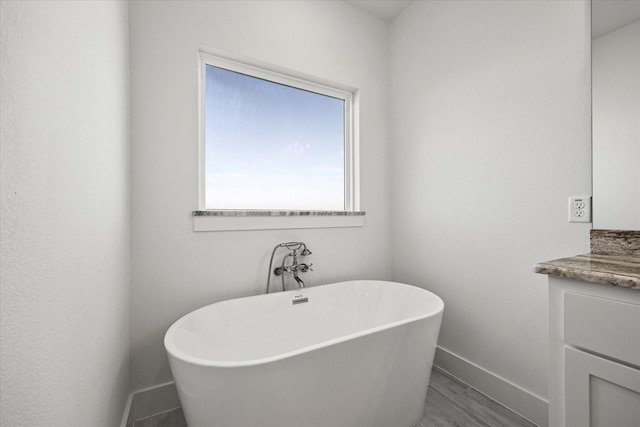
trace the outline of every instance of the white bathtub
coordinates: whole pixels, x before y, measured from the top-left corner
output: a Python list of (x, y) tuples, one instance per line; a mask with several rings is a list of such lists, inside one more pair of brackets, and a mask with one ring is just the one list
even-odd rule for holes
[(443, 301), (436, 295), (420, 288), (398, 283), (379, 281), (351, 281), (224, 301), (195, 310), (175, 322), (166, 333), (164, 342), (188, 427), (345, 427), (350, 426), (411, 427), (421, 418), (444, 306)]

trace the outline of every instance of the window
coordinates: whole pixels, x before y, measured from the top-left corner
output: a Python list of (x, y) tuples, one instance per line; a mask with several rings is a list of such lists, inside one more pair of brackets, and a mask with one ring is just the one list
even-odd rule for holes
[(200, 210), (262, 211), (313, 211), (352, 212), (358, 210), (357, 189), (357, 158), (353, 135), (354, 90), (288, 73), (255, 63), (240, 62), (224, 57), (200, 53), (201, 110), (200, 115)]

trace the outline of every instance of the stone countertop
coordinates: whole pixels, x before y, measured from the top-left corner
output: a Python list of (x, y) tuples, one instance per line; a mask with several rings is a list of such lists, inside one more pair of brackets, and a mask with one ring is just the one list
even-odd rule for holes
[(537, 273), (546, 274), (552, 276), (574, 279), (631, 289), (640, 290), (640, 257), (632, 256), (589, 253), (550, 261), (537, 264), (533, 270)]

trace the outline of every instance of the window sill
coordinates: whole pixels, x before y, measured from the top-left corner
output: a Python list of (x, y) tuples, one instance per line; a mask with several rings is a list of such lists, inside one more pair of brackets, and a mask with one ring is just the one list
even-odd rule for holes
[(327, 228), (360, 227), (364, 226), (365, 211), (290, 211), (242, 210), (199, 210), (192, 212), (194, 231), (229, 231), (252, 230), (283, 229)]

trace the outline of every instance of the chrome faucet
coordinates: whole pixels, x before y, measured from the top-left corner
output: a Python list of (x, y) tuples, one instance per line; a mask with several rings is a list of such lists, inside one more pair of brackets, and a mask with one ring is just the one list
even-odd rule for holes
[[(270, 281), (272, 273), (277, 276), (281, 276), (282, 286), (282, 291), (285, 291), (285, 274), (291, 274), (300, 288), (304, 288), (306, 283), (299, 277), (299, 273), (305, 273), (309, 271), (313, 271), (312, 264), (300, 263), (298, 261), (298, 256), (308, 256), (312, 253), (303, 242), (289, 242), (287, 243), (282, 243), (275, 246), (272, 252), (269, 268), (266, 293), (269, 293), (270, 289)], [(281, 265), (272, 270), (274, 255), (279, 248), (284, 248), (290, 251), (283, 259)], [(292, 258), (292, 261), (290, 265), (286, 265), (288, 258)]]

